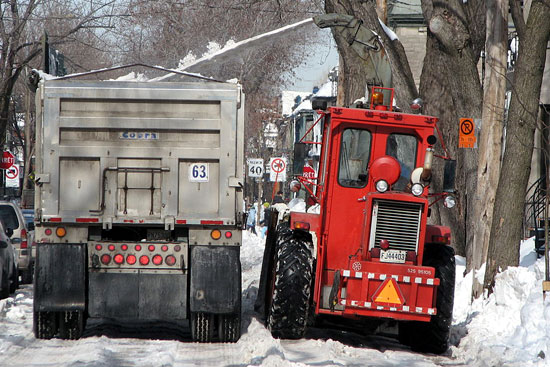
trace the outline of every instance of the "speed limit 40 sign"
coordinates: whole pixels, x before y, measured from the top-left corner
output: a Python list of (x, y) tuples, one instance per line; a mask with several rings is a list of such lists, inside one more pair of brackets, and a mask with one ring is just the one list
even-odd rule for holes
[(253, 158), (251, 159), (247, 159), (248, 169), (248, 176), (251, 177), (262, 177), (264, 172), (264, 159)]

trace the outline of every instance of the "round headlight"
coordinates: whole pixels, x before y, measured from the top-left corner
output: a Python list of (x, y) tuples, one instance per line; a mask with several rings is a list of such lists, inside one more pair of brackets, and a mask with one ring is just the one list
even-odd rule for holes
[(377, 191), (382, 193), (387, 191), (388, 189), (388, 183), (384, 180), (380, 180), (376, 182), (376, 187)]
[(412, 194), (416, 196), (418, 196), (422, 195), (424, 188), (421, 184), (417, 183), (416, 183), (412, 185), (411, 190)]
[(456, 199), (452, 196), (446, 196), (444, 202), (445, 207), (449, 208), (453, 208), (456, 204)]

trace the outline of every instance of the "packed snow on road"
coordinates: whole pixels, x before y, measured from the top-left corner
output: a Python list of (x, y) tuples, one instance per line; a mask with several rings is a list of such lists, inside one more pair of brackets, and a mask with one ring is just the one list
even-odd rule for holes
[(112, 323), (107, 320), (89, 322), (83, 337), (76, 341), (54, 339), (50, 340), (35, 340), (32, 330), (32, 285), (23, 286), (14, 296), (0, 301), (0, 366), (235, 366), (414, 366), (418, 367), (441, 366), (550, 366), (550, 300), (543, 301), (542, 284), (544, 273), (544, 259), (537, 259), (532, 238), (523, 242), (521, 248), (521, 262), (519, 267), (509, 269), (498, 276), (494, 295), (470, 303), (472, 274), (463, 275), (465, 267), (464, 259), (457, 256), (457, 274), (453, 324), (451, 334), (453, 346), (442, 356), (413, 353), (386, 332), (381, 335), (362, 335), (358, 333), (313, 328), (302, 340), (280, 340), (272, 338), (253, 310), (261, 267), (264, 239), (245, 231), (241, 255), (243, 275), (243, 335), (236, 344), (222, 343), (202, 344), (190, 342), (190, 333), (187, 325), (131, 324)]

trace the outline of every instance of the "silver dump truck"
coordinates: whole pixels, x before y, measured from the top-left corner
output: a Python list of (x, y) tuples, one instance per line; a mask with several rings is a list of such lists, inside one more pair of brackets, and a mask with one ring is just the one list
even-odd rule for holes
[(241, 269), (239, 256), (242, 239), (242, 191), (244, 120), (244, 96), (238, 84), (203, 81), (195, 82), (143, 82), (47, 80), (39, 82), (36, 99), (37, 111), (35, 212), (37, 252), (34, 294), (34, 333), (37, 338), (77, 339), (81, 336), (88, 318), (124, 320), (181, 322), (183, 327), (189, 319), (193, 341), (208, 342), (212, 341), (233, 342), (239, 340), (241, 317)]

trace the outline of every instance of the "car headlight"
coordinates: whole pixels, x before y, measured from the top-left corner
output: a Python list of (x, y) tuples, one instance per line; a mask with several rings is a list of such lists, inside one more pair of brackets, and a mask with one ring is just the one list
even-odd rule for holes
[(412, 194), (416, 196), (418, 196), (422, 195), (423, 191), (424, 191), (424, 187), (419, 183), (416, 183), (412, 185), (411, 190)]
[(388, 183), (384, 180), (380, 180), (376, 182), (376, 188), (378, 192), (382, 193), (387, 191), (388, 189)]
[(445, 197), (444, 203), (445, 207), (449, 208), (453, 208), (456, 204), (456, 199), (452, 196), (449, 195)]

